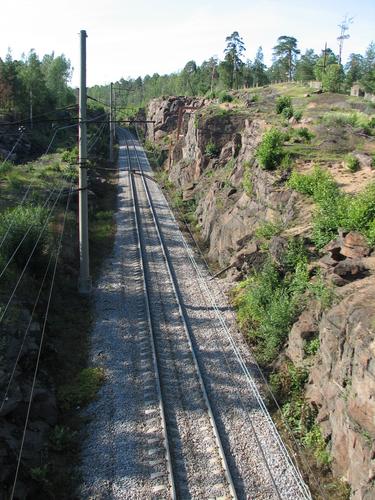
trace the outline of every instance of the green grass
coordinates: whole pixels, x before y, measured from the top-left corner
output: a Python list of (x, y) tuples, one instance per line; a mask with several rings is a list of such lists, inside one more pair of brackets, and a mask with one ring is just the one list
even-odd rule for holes
[(279, 222), (266, 222), (258, 226), (258, 227), (255, 231), (255, 237), (262, 240), (269, 240), (274, 236), (279, 235), (282, 229), (282, 224)]
[(364, 113), (351, 111), (345, 112), (332, 112), (332, 111), (323, 115), (321, 120), (324, 125), (337, 127), (338, 126), (350, 126), (354, 128), (363, 128), (372, 127), (372, 122), (368, 115)]
[(95, 398), (98, 391), (104, 381), (104, 370), (101, 368), (84, 368), (72, 382), (61, 386), (58, 395), (59, 404), (66, 410), (73, 409), (79, 406), (80, 407), (85, 406)]
[(210, 141), (211, 142), (208, 142), (205, 148), (205, 155), (210, 158), (214, 158), (219, 156), (220, 152), (220, 148), (214, 142)]
[(350, 154), (346, 156), (345, 160), (346, 166), (351, 172), (355, 172), (359, 170), (360, 168), (360, 164), (359, 159), (355, 156), (351, 154)]
[(253, 192), (253, 186), (251, 174), (251, 163), (249, 162), (244, 162), (243, 167), (244, 170), (242, 182), (242, 187), (246, 194), (247, 194), (250, 198)]
[(236, 294), (234, 301), (238, 311), (238, 319), (241, 326), (245, 331), (253, 347), (255, 356), (261, 364), (266, 365), (270, 363), (275, 359), (288, 335), (291, 326), (295, 320), (300, 310), (302, 295), (307, 286), (308, 278), (306, 261), (301, 259), (293, 271), (282, 276), (274, 263), (269, 258), (261, 270), (248, 278), (237, 287)]
[(304, 352), (306, 356), (311, 356), (315, 355), (318, 351), (320, 346), (320, 342), (319, 338), (312, 338), (314, 339), (307, 340), (304, 347)]
[(297, 172), (293, 172), (288, 182), (289, 187), (312, 198), (317, 205), (313, 220), (313, 224), (312, 239), (318, 248), (322, 247), (337, 235), (338, 229), (342, 228), (349, 231), (351, 230), (358, 231), (365, 235), (371, 245), (375, 244), (375, 183), (371, 183), (361, 192), (355, 195), (350, 194), (346, 194), (340, 191), (332, 176), (326, 171), (316, 166), (310, 174), (301, 174)]
[[(0, 216), (0, 241), (4, 240), (0, 253), (2, 261), (7, 261), (15, 253), (14, 260), (20, 269), (25, 265), (29, 256), (33, 253), (32, 266), (35, 271), (42, 264), (44, 259), (48, 254), (51, 244), (50, 233), (47, 227), (42, 231), (48, 214), (47, 210), (38, 205), (20, 206), (5, 210)], [(22, 239), (24, 239), (20, 247), (19, 245)], [(40, 232), (41, 236), (39, 239)]]

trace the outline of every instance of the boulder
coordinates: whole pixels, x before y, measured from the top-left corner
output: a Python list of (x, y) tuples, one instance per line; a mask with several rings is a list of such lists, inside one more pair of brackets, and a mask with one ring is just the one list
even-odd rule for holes
[(341, 254), (347, 257), (352, 258), (356, 258), (365, 257), (369, 255), (370, 249), (366, 239), (363, 235), (355, 231), (351, 231), (345, 236), (343, 240), (343, 244), (341, 250)]

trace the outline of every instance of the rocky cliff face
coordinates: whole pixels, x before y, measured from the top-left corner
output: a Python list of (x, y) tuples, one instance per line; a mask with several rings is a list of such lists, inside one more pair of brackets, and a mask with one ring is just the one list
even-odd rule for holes
[[(317, 418), (330, 449), (333, 474), (348, 481), (352, 488), (352, 498), (357, 500), (374, 498), (375, 494), (375, 313), (375, 266), (368, 247), (363, 253), (357, 241), (360, 236), (342, 235), (340, 242), (325, 249), (325, 255), (318, 263), (326, 279), (336, 287), (334, 305), (324, 312), (312, 302), (291, 329), (285, 355), (297, 365), (305, 363), (304, 346), (309, 339), (318, 336), (320, 343), (319, 351), (310, 361), (310, 376), (305, 395), (318, 412)], [(246, 103), (250, 112), (245, 113), (226, 104), (220, 106), (204, 101), (195, 102), (200, 109), (183, 115), (181, 137), (177, 140), (172, 136), (173, 165), (166, 165), (170, 179), (186, 200), (194, 199), (197, 205), (195, 213), (200, 229), (200, 236), (207, 246), (209, 258), (223, 266), (231, 264), (230, 279), (235, 280), (258, 266), (263, 259), (254, 235), (257, 228), (265, 223), (288, 226), (286, 234), (307, 236), (311, 227), (312, 203), (286, 187), (282, 173), (268, 172), (260, 168), (255, 157), (255, 151), (268, 124), (250, 101)], [(171, 98), (152, 102), (148, 112), (148, 119), (155, 119), (154, 133), (157, 140), (176, 130), (178, 107), (192, 105), (193, 99)], [(268, 251), (276, 258), (281, 243), (275, 238)], [(217, 150), (210, 151), (208, 145), (214, 143)]]
[(374, 443), (375, 429), (375, 344), (374, 325), (375, 277), (372, 276), (347, 285), (340, 289), (339, 303), (322, 316), (319, 326), (320, 350), (310, 374), (310, 379), (307, 391), (307, 397), (318, 409), (318, 419), (326, 438), (330, 438), (334, 473), (345, 478), (352, 485), (353, 499), (373, 499), (374, 490), (372, 485), (375, 477), (375, 447)]

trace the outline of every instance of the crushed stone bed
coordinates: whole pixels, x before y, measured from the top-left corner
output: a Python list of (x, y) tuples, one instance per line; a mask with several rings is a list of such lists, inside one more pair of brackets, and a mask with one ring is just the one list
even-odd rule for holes
[[(157, 471), (164, 475), (163, 466), (150, 465), (149, 423), (144, 416), (150, 402), (144, 398), (151, 381), (145, 371), (151, 370), (151, 360), (145, 362), (143, 350), (148, 341), (148, 328), (142, 313), (143, 303), (142, 286), (135, 238), (128, 173), (126, 171), (126, 149), (121, 145), (119, 160), (120, 170), (118, 210), (116, 215), (117, 232), (113, 253), (107, 260), (94, 293), (96, 316), (91, 338), (91, 363), (105, 368), (106, 380), (96, 400), (84, 411), (89, 419), (82, 447), (82, 483), (79, 493), (81, 498), (115, 499), (152, 498), (155, 493), (153, 489), (158, 483), (152, 475)], [(211, 302), (211, 293), (224, 319), (228, 321), (230, 332), (249, 372), (254, 375), (253, 362), (244, 341), (234, 325), (232, 312), (215, 281), (208, 281), (209, 274), (199, 261), (197, 265), (202, 278), (198, 280), (197, 270), (190, 259), (191, 248), (187, 249), (177, 224), (159, 187), (149, 179), (148, 184), (184, 304), (203, 376), (239, 498), (264, 499), (290, 499), (309, 498), (309, 493), (300, 486), (301, 481), (280, 444), (277, 433), (260, 405), (257, 393), (249, 382), (236, 356), (231, 342)], [(182, 399), (184, 417), (177, 413), (186, 440), (194, 442), (192, 431), (196, 425), (206, 427)], [(191, 467), (209, 476), (206, 463), (200, 459), (202, 451), (197, 444), (196, 456), (191, 458)], [(171, 335), (178, 336), (173, 325), (173, 312), (163, 308), (161, 313)], [(192, 376), (187, 372), (188, 383), (182, 379), (174, 381), (174, 387), (181, 390), (185, 383), (192, 384)], [(159, 294), (168, 293), (163, 287), (166, 277), (158, 279)], [(152, 176), (147, 160), (143, 154), (142, 166)], [(174, 360), (182, 375), (183, 357)], [(200, 492), (193, 489), (191, 498), (202, 498)], [(156, 498), (168, 498), (162, 489)], [(165, 348), (167, 353), (173, 351), (170, 345)], [(213, 462), (212, 473), (218, 469)], [(155, 429), (160, 426), (156, 420)]]

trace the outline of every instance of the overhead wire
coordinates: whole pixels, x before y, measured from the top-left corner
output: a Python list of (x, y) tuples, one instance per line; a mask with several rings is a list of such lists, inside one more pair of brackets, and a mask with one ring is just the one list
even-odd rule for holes
[(51, 252), (41, 284), (30, 316), (29, 321), (27, 326), (16, 358), (12, 369), (2, 401), (0, 407), (0, 414), (8, 397), (9, 390), (11, 386), (16, 370), (19, 361), (27, 338), (29, 333), (30, 329), (39, 300), (44, 286), (53, 257), (53, 253)]
[[(53, 113), (61, 111), (69, 110), (74, 108), (78, 108), (78, 104), (73, 104), (60, 108), (58, 108), (33, 116), (33, 122), (34, 124), (34, 119), (41, 118), (39, 117), (47, 116)], [(30, 117), (29, 117), (22, 119), (13, 121), (5, 122), (1, 122), (0, 125), (2, 126), (6, 126), (19, 125), (26, 124), (30, 122)]]
[(0, 168), (5, 165), (5, 164), (11, 156), (16, 148), (17, 146), (20, 142), (24, 134), (24, 130), (22, 130), (20, 134), (12, 148), (8, 153), (8, 154), (0, 166)]
[[(62, 186), (57, 197), (53, 203), (51, 208), (47, 216), (31, 251), (24, 266), (18, 279), (13, 289), (6, 305), (3, 309), (0, 316), (0, 325), (3, 320), (7, 312), (11, 302), (25, 273), (28, 266), (42, 236), (47, 227), (48, 224), (52, 216), (53, 211), (57, 203), (60, 198), (63, 188)], [(8, 266), (11, 259), (10, 258), (7, 264), (0, 275), (0, 278), (4, 273), (7, 266)], [(18, 244), (17, 251), (20, 246), (20, 244)], [(16, 252), (14, 252), (12, 256), (13, 258)]]
[(98, 129), (94, 135), (89, 142), (87, 152), (89, 153), (98, 141), (103, 134), (104, 131), (108, 125), (108, 122), (104, 122)]
[(27, 410), (22, 436), (20, 448), (18, 455), (15, 475), (10, 500), (13, 500), (15, 492), (22, 456), (30, 414), (32, 403), (37, 377), (41, 355), (46, 329), (52, 296), (56, 275), (58, 260), (62, 245), (62, 241), (65, 229), (68, 209), (71, 197), (68, 196), (65, 209), (63, 222), (56, 253), (54, 265), (51, 282), (49, 290), (43, 325), (36, 362)]
[[(9, 225), (0, 242), (0, 249), (1, 249), (12, 227), (15, 220), (16, 219), (12, 219)], [(31, 189), (31, 184), (29, 184), (20, 203), (16, 206), (19, 207), (21, 207), (24, 203)]]

